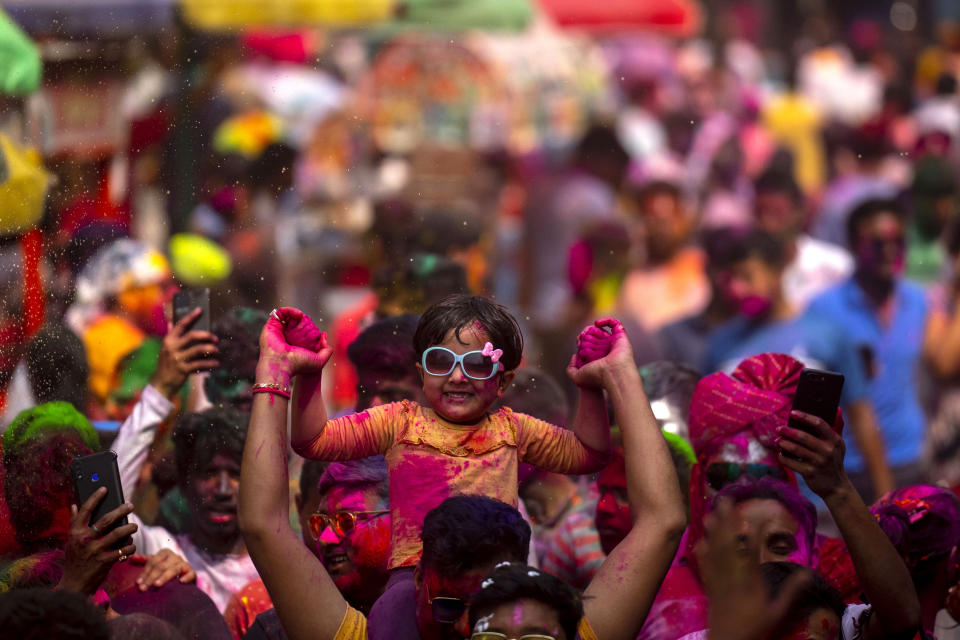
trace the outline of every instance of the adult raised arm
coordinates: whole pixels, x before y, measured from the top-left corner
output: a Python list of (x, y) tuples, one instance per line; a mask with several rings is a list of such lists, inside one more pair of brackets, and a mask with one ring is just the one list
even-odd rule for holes
[[(287, 474), (287, 399), (275, 393), (259, 393), (254, 396), (251, 418), (241, 468), (239, 523), (249, 552), (271, 597), (284, 629), (291, 640), (307, 639), (328, 640), (335, 637), (347, 610), (347, 603), (320, 562), (304, 545), (289, 523), (289, 482)], [(277, 317), (271, 316), (260, 337), (261, 353), (256, 372), (256, 383), (288, 388), (292, 371), (321, 367), (317, 354), (304, 349), (290, 348), (283, 337), (283, 326)]]
[(617, 323), (613, 328), (611, 349), (607, 356), (578, 368), (572, 362), (568, 374), (578, 384), (603, 386), (612, 402), (615, 418), (622, 431), (626, 467), (627, 491), (634, 525), (627, 536), (610, 553), (585, 591), (585, 616), (598, 637), (604, 640), (631, 640), (637, 636), (674, 557), (686, 524), (684, 503), (669, 451), (646, 397), (629, 342), (621, 325)]
[(920, 604), (909, 572), (899, 554), (878, 524), (847, 476), (843, 464), (845, 448), (841, 435), (843, 424), (842, 418), (838, 413), (836, 429), (831, 428), (826, 422), (816, 416), (794, 411), (792, 417), (804, 424), (804, 431), (784, 425), (778, 429), (779, 461), (802, 476), (810, 489), (823, 499), (841, 533), (862, 586), (874, 610), (862, 637), (866, 639), (920, 630), (921, 624)]

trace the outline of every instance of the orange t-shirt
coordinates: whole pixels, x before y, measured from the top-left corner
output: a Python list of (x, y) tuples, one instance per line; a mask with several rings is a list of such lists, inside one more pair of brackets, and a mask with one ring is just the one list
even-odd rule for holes
[(599, 471), (607, 463), (607, 454), (590, 449), (580, 442), (573, 432), (513, 411), (505, 407), (487, 415), (475, 425), (461, 425), (445, 421), (431, 409), (409, 401), (372, 407), (364, 412), (329, 420), (320, 434), (311, 441), (294, 443), (294, 449), (306, 458), (321, 460), (350, 460), (381, 454), (386, 456), (389, 478), (391, 522), (391, 546), (389, 568), (412, 566), (418, 562), (422, 548), (421, 529), (425, 514), (449, 496), (467, 494), (485, 495), (516, 507), (518, 500), (518, 463), (526, 462), (555, 473), (584, 474)]

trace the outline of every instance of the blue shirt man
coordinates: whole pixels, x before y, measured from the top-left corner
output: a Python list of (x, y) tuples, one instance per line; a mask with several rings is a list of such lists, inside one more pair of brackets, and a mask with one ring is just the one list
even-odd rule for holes
[[(927, 297), (918, 285), (903, 280), (896, 283), (890, 301), (890, 314), (885, 323), (879, 316), (875, 306), (852, 277), (847, 281), (825, 292), (811, 302), (808, 313), (841, 328), (856, 345), (859, 359), (867, 367), (869, 393), (884, 441), (889, 464), (894, 468), (918, 462), (922, 452), (925, 420), (916, 392), (916, 372), (922, 353), (923, 333), (927, 315)], [(864, 461), (855, 443), (847, 441), (846, 468), (856, 473), (864, 471)]]

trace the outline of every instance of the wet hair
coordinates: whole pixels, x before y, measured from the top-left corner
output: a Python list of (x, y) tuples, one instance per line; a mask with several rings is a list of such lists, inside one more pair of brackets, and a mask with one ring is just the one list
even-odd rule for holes
[(504, 391), (499, 403), (513, 410), (553, 424), (563, 426), (570, 412), (569, 402), (563, 390), (553, 377), (543, 371), (533, 368), (523, 367), (518, 369), (514, 378)]
[(183, 634), (173, 625), (166, 621), (148, 614), (139, 612), (125, 615), (110, 620), (107, 624), (111, 640), (185, 640)]
[(897, 200), (876, 198), (863, 201), (852, 210), (847, 219), (846, 227), (848, 244), (851, 248), (855, 248), (861, 228), (865, 223), (882, 214), (892, 214), (903, 223), (906, 217), (906, 212)]
[(932, 575), (941, 561), (945, 559), (960, 541), (960, 499), (949, 490), (932, 485), (916, 485), (896, 490), (885, 495), (872, 506), (871, 510), (881, 528), (905, 561), (916, 581), (922, 583)]
[(728, 264), (732, 265), (753, 258), (759, 259), (765, 264), (773, 268), (783, 267), (785, 260), (784, 248), (782, 242), (772, 235), (766, 232), (758, 230), (750, 230), (732, 238), (728, 256)]
[(215, 404), (219, 404), (224, 398), (220, 385), (243, 380), (253, 383), (259, 355), (259, 335), (269, 316), (266, 312), (248, 307), (238, 306), (231, 309), (222, 315), (211, 327), (212, 331), (219, 339), (220, 367), (205, 379), (204, 388), (209, 399)]
[(69, 465), (74, 458), (91, 454), (93, 450), (74, 434), (60, 430), (42, 438), (30, 439), (12, 451), (4, 451), (4, 465), (5, 469), (4, 494), (10, 513), (10, 521), (14, 529), (16, 540), (28, 550), (62, 546), (66, 531), (51, 534), (47, 532), (53, 523), (54, 514), (59, 510), (67, 508), (75, 499), (74, 491)]
[(531, 533), (530, 526), (522, 517), (517, 509), (495, 499), (478, 495), (463, 495), (448, 498), (426, 514), (422, 530), (423, 551), (421, 561), (422, 565), (448, 577), (458, 576), (464, 572), (489, 565), (499, 561), (524, 562), (528, 556)]
[(846, 605), (841, 596), (822, 576), (799, 564), (781, 561), (762, 563), (761, 568), (770, 599), (776, 599), (789, 579), (799, 573), (807, 573), (811, 576), (807, 583), (801, 588), (792, 603), (786, 619), (781, 627), (785, 629), (802, 622), (818, 609), (827, 609), (842, 620)]
[(218, 407), (195, 413), (188, 413), (181, 417), (172, 434), (175, 462), (180, 482), (184, 484), (201, 472), (214, 456), (219, 454), (234, 458), (237, 462), (241, 461), (249, 420), (249, 414), (227, 407)]
[(470, 631), (474, 630), (480, 617), (491, 613), (500, 606), (517, 602), (525, 599), (540, 602), (556, 612), (560, 625), (567, 639), (572, 640), (577, 637), (577, 629), (583, 614), (583, 604), (581, 594), (571, 586), (551, 575), (521, 563), (504, 563), (497, 566), (488, 578), (483, 581), (480, 590), (473, 595), (468, 606)]
[(378, 455), (366, 458), (344, 462), (335, 462), (328, 465), (319, 479), (316, 486), (318, 492), (321, 496), (326, 494), (333, 488), (347, 486), (357, 488), (368, 488), (375, 489), (378, 496), (386, 502), (389, 498), (387, 467), (384, 456)]
[(309, 495), (318, 492), (318, 482), (323, 475), (325, 470), (330, 463), (326, 461), (309, 460), (305, 460), (301, 470), (299, 481), (300, 494), (304, 499)]
[(27, 347), (25, 358), (28, 377), (33, 395), (38, 403), (44, 403), (52, 401), (66, 401), (77, 407), (85, 407), (87, 402), (87, 380), (90, 373), (85, 349), (82, 341), (64, 325), (59, 323), (52, 323), (44, 326), (31, 340)]
[(727, 485), (715, 496), (712, 506), (714, 509), (720, 500), (726, 498), (731, 500), (735, 504), (741, 504), (751, 500), (777, 500), (796, 520), (800, 530), (804, 532), (808, 551), (812, 553), (818, 520), (816, 508), (808, 499), (804, 497), (796, 487), (784, 481), (768, 476), (749, 482), (738, 482)]
[(47, 640), (54, 637), (60, 640), (110, 640), (107, 625), (102, 613), (79, 594), (61, 590), (56, 591), (44, 588), (31, 588), (11, 591), (0, 597), (0, 625), (5, 637), (16, 638), (20, 640)]
[(516, 320), (505, 307), (481, 296), (461, 295), (454, 295), (446, 298), (430, 307), (421, 317), (413, 339), (413, 344), (417, 362), (421, 359), (423, 352), (428, 348), (439, 344), (445, 339), (447, 332), (453, 330), (455, 336), (459, 341), (462, 330), (468, 326), (472, 328), (473, 323), (479, 323), (494, 347), (503, 350), (503, 356), (501, 360), (504, 370), (510, 371), (517, 368), (521, 362), (523, 350), (523, 337)]
[(347, 349), (348, 358), (356, 370), (359, 379), (357, 392), (362, 399), (376, 394), (377, 389), (368, 389), (363, 386), (365, 380), (373, 379), (391, 381), (411, 378), (416, 379), (415, 355), (412, 344), (419, 318), (411, 313), (379, 320), (362, 331)]
[(773, 169), (763, 172), (754, 182), (754, 189), (756, 194), (773, 192), (787, 194), (793, 202), (797, 203), (802, 202), (802, 193), (794, 178), (790, 172)]

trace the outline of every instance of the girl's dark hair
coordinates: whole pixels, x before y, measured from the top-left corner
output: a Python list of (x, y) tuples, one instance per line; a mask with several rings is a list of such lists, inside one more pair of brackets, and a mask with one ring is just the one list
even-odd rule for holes
[(761, 565), (769, 596), (772, 600), (777, 597), (790, 577), (799, 572), (811, 572), (811, 579), (799, 592), (791, 607), (785, 626), (789, 626), (805, 620), (817, 609), (825, 608), (837, 615), (838, 619), (842, 619), (846, 606), (840, 594), (821, 576), (798, 564), (790, 562), (768, 562)]
[(442, 342), (449, 330), (454, 330), (454, 334), (459, 341), (462, 329), (478, 322), (495, 348), (502, 349), (503, 353), (501, 361), (505, 370), (509, 371), (517, 368), (521, 362), (523, 350), (523, 338), (517, 322), (506, 308), (484, 297), (458, 294), (446, 297), (426, 310), (421, 317), (412, 341), (418, 362), (425, 350)]
[(583, 614), (583, 605), (580, 593), (575, 589), (561, 580), (527, 565), (518, 563), (504, 563), (496, 567), (491, 575), (481, 583), (481, 588), (471, 599), (469, 607), (469, 627), (472, 631), (481, 615), (488, 614), (497, 607), (524, 599), (532, 600), (545, 604), (556, 612), (560, 625), (568, 639), (576, 638), (578, 626)]

